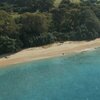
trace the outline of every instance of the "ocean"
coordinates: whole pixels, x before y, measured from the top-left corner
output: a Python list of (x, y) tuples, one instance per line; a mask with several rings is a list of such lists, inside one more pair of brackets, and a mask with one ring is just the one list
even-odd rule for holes
[(46, 59), (35, 61), (30, 62), (21, 64), (12, 65), (5, 68), (0, 68), (0, 100), (100, 100), (100, 49), (95, 49), (97, 50), (85, 52), (68, 56), (57, 57)]

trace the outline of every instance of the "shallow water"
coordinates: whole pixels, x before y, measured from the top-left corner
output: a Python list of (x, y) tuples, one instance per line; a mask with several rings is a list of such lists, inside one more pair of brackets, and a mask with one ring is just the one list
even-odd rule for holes
[(35, 61), (23, 64), (19, 64), (11, 66), (8, 67), (10, 68), (0, 69), (0, 100), (100, 100), (100, 49), (96, 50), (78, 54), (68, 57), (67, 56), (56, 58), (49, 59), (37, 61)]

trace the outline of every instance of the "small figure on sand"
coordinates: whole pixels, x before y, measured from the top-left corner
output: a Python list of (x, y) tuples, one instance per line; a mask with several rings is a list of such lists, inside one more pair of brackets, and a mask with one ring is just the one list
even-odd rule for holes
[(61, 54), (64, 55), (64, 53)]

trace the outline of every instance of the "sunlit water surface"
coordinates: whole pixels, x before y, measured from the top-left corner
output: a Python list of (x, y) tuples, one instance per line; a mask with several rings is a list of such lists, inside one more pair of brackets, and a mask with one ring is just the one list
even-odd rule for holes
[(0, 100), (100, 100), (100, 49), (96, 49), (98, 50), (86, 52), (78, 54), (73, 55), (69, 57), (65, 56), (57, 58), (48, 59), (44, 60), (35, 61), (23, 64), (19, 64), (7, 67), (8, 68), (1, 68), (0, 71)]

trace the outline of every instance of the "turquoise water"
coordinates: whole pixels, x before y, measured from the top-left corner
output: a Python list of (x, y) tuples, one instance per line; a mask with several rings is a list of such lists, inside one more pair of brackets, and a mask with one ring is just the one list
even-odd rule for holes
[(57, 58), (47, 59), (45, 60), (35, 61), (28, 63), (9, 66), (9, 68), (1, 69), (0, 70), (0, 100), (100, 100), (100, 49), (97, 50), (84, 53), (77, 54), (69, 57), (66, 56)]

